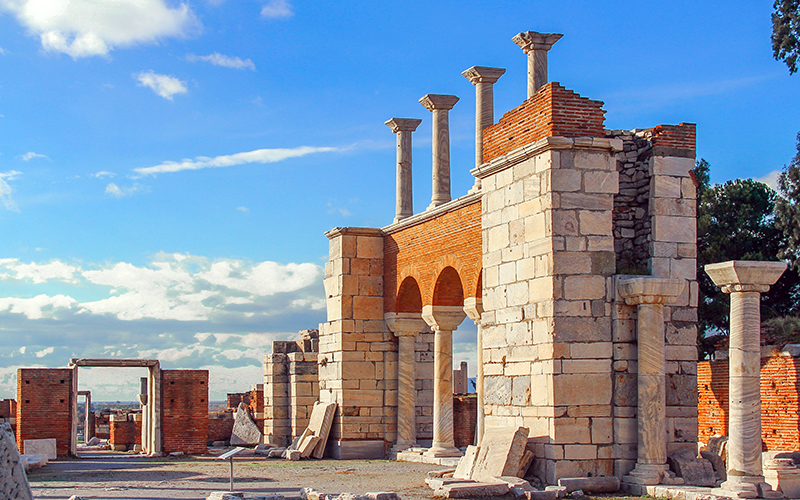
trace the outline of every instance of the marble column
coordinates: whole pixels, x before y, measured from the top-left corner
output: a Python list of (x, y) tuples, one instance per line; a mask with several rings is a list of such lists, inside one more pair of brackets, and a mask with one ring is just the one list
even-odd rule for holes
[(528, 31), (519, 33), (512, 39), (523, 51), (528, 57), (528, 61), (527, 98), (530, 99), (540, 87), (548, 82), (548, 72), (547, 53), (550, 49), (563, 35), (554, 33), (540, 33), (532, 31)]
[(484, 311), (481, 298), (469, 297), (464, 300), (464, 310), (467, 316), (474, 322), (477, 327), (477, 338), (476, 342), (477, 356), (476, 390), (477, 394), (477, 418), (475, 432), (475, 444), (479, 445), (483, 436), (485, 414), (483, 405), (484, 395), (483, 351), (482, 341), (481, 316)]
[(432, 158), (432, 196), (431, 203), (428, 209), (434, 208), (451, 200), (450, 176), (449, 120), (449, 111), (458, 102), (459, 98), (453, 95), (426, 94), (419, 101), (424, 107), (433, 113), (432, 120)]
[[(474, 66), (461, 73), (476, 87), (476, 124), (475, 147), (476, 161), (475, 166), (478, 167), (483, 163), (482, 131), (493, 124), (494, 120), (493, 91), (493, 84), (505, 73), (506, 69), (478, 66)], [(480, 179), (476, 177), (475, 184), (470, 192), (476, 192), (480, 190)]]
[(396, 194), (396, 215), (394, 219), (394, 223), (413, 215), (412, 163), (412, 134), (421, 122), (421, 119), (393, 118), (385, 122), (397, 136)]
[(765, 482), (762, 469), (761, 454), (762, 450), (760, 384), (760, 294), (768, 291), (771, 285), (775, 283), (786, 269), (786, 262), (729, 261), (705, 266), (705, 272), (722, 291), (731, 294), (729, 348), (729, 407), (727, 479), (720, 487), (721, 493), (740, 498), (774, 497), (776, 493)]
[(433, 442), (431, 447), (425, 454), (430, 457), (443, 457), (460, 456), (461, 452), (454, 446), (452, 367), (452, 333), (465, 318), (466, 314), (462, 306), (423, 306), (422, 317), (434, 332), (434, 391), (433, 414)]
[(665, 337), (663, 313), (663, 305), (674, 302), (685, 286), (684, 280), (649, 277), (628, 278), (618, 281), (618, 292), (628, 305), (637, 305), (638, 391), (637, 421), (638, 431), (637, 462), (634, 469), (622, 480), (628, 483), (647, 485), (655, 485), (660, 483), (667, 469), (665, 366)]
[(415, 367), (416, 363), (415, 344), (417, 334), (428, 330), (428, 326), (419, 313), (385, 313), (384, 318), (387, 326), (398, 338), (398, 355), (397, 370), (398, 390), (397, 427), (397, 438), (391, 450), (395, 453), (417, 445), (416, 438), (416, 382)]

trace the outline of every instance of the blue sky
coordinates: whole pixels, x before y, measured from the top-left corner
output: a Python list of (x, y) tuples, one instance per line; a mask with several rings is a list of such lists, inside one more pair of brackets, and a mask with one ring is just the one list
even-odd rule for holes
[[(92, 1), (0, 0), (0, 257), (0, 397), (14, 397), (17, 366), (64, 366), (70, 357), (158, 356), (167, 367), (212, 369), (212, 399), (261, 381), (260, 360), (273, 339), (285, 339), (324, 320), (322, 274), (328, 246), (323, 232), (335, 226), (385, 226), (394, 216), (394, 135), (382, 122), (395, 116), (424, 119), (414, 136), (415, 208), (421, 211), (430, 201), (430, 114), (416, 101), (426, 93), (454, 94), (462, 98), (451, 113), (453, 197), (466, 193), (473, 183), (474, 89), (460, 72), (475, 64), (508, 69), (495, 87), (496, 119), (525, 99), (526, 59), (510, 38), (522, 30), (565, 33), (550, 53), (550, 78), (585, 96), (605, 101), (607, 128), (643, 128), (684, 121), (698, 123), (698, 155), (712, 163), (712, 182), (749, 177), (766, 179), (791, 159), (800, 127), (800, 79), (771, 57), (771, 1), (687, 2), (495, 2), (477, 1), (335, 2), (199, 0), (190, 4), (160, 0), (109, 0), (100, 7)], [(132, 399), (136, 376), (108, 372), (85, 382), (102, 399)], [(456, 361), (473, 359), (474, 326), (456, 335)]]

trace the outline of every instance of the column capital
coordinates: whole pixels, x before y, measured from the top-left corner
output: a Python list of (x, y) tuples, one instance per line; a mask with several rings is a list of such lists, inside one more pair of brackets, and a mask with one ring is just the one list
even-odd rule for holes
[(476, 325), (480, 324), (482, 314), (484, 311), (482, 304), (482, 299), (475, 297), (468, 297), (464, 299), (464, 305), (463, 309), (466, 314)]
[(414, 132), (421, 122), (421, 119), (405, 118), (392, 118), (384, 123), (391, 129), (393, 133), (397, 133), (403, 131)]
[(478, 66), (474, 66), (462, 72), (462, 75), (470, 81), (474, 85), (481, 83), (486, 83), (493, 84), (507, 71), (503, 68), (499, 68)]
[(675, 302), (678, 296), (683, 290), (685, 286), (685, 280), (679, 279), (649, 277), (643, 277), (629, 278), (618, 281), (617, 288), (620, 295), (628, 305), (651, 304), (667, 304)]
[(516, 34), (512, 39), (524, 52), (526, 54), (534, 50), (543, 50), (548, 51), (557, 41), (563, 37), (563, 34), (553, 33), (541, 33), (533, 31), (527, 31)]
[(445, 110), (451, 110), (459, 100), (458, 96), (451, 95), (427, 94), (418, 100), (424, 107), (430, 111), (433, 111), (438, 109)]
[(435, 331), (453, 331), (461, 324), (466, 317), (466, 314), (462, 306), (453, 306), (427, 305), (422, 308), (422, 317), (429, 326)]
[(704, 267), (705, 271), (715, 284), (720, 287), (724, 293), (741, 292), (758, 292), (765, 293), (780, 277), (788, 266), (785, 262), (765, 261), (729, 261), (720, 263), (709, 264)]
[(384, 320), (389, 330), (393, 332), (396, 336), (414, 336), (421, 332), (427, 331), (430, 327), (422, 317), (421, 313), (399, 313), (391, 312), (384, 314)]

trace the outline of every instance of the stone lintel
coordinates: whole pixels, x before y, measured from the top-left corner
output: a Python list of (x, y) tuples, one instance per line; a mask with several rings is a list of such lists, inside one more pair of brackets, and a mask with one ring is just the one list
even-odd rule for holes
[(453, 331), (461, 324), (466, 317), (466, 314), (462, 306), (423, 305), (422, 317), (425, 321), (432, 329), (436, 330)]
[(533, 50), (543, 50), (548, 51), (552, 46), (554, 44), (563, 37), (563, 34), (553, 33), (541, 33), (533, 31), (520, 32), (512, 38), (513, 42), (519, 46), (524, 52), (526, 54)]
[(484, 308), (482, 304), (482, 298), (474, 297), (468, 297), (464, 299), (464, 305), (463, 309), (466, 314), (471, 320), (477, 324), (480, 323), (482, 314), (484, 312)]
[(72, 358), (69, 363), (69, 367), (125, 367), (151, 367), (159, 365), (159, 360), (155, 359), (101, 359), (79, 358)]
[(91, 391), (85, 390), (83, 391), (78, 391), (77, 394), (79, 396), (91, 396)]
[(692, 149), (679, 148), (663, 146), (652, 146), (652, 156), (661, 157), (676, 157), (689, 158), (696, 159), (696, 150)]
[(336, 227), (324, 233), (330, 240), (336, 237), (345, 235), (350, 236), (383, 236), (383, 231), (378, 228), (345, 227)]
[(653, 277), (638, 277), (624, 279), (617, 282), (618, 291), (625, 300), (627, 305), (648, 304), (665, 304), (673, 303), (684, 288), (685, 284), (685, 280)]
[(541, 139), (521, 147), (474, 168), (470, 172), (473, 176), (482, 179), (513, 166), (526, 160), (549, 150), (583, 149), (609, 150), (612, 154), (623, 150), (623, 142), (619, 139), (597, 138), (588, 137), (570, 138), (551, 136)]
[(392, 118), (384, 123), (395, 133), (402, 132), (400, 131), (414, 132), (421, 122), (421, 119), (407, 118)]
[(388, 329), (393, 332), (396, 336), (406, 336), (404, 335), (414, 336), (421, 332), (427, 331), (429, 327), (425, 320), (422, 317), (421, 313), (414, 313), (404, 312), (398, 313), (394, 312), (384, 313), (384, 319)]
[(427, 94), (418, 100), (428, 111), (433, 111), (438, 109), (445, 110), (450, 110), (460, 100), (456, 95)]
[(768, 291), (770, 285), (774, 284), (780, 277), (788, 266), (785, 262), (765, 261), (729, 261), (705, 265), (705, 271), (716, 285), (721, 287), (726, 294), (734, 291), (751, 291), (764, 292)]
[(481, 83), (486, 83), (493, 84), (507, 71), (503, 68), (499, 68), (479, 66), (474, 66), (462, 72), (462, 75), (470, 81), (474, 85)]

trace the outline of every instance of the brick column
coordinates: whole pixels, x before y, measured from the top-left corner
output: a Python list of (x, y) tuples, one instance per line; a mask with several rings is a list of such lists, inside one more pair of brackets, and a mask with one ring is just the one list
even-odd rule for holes
[(729, 433), (727, 470), (729, 479), (716, 492), (734, 497), (754, 497), (773, 498), (769, 485), (764, 482), (761, 458), (761, 439), (760, 348), (760, 294), (768, 291), (771, 285), (775, 283), (786, 269), (786, 262), (727, 261), (722, 263), (706, 265), (705, 271), (722, 291), (731, 295), (729, 350)]
[(453, 421), (452, 353), (452, 333), (466, 317), (463, 307), (457, 306), (428, 306), (423, 307), (422, 317), (425, 321), (434, 331), (434, 415), (433, 444), (426, 454), (430, 457), (437, 457), (460, 456), (461, 452), (454, 446)]
[(432, 170), (432, 200), (428, 209), (444, 204), (451, 200), (450, 177), (449, 119), (448, 112), (458, 102), (459, 98), (453, 95), (426, 94), (419, 101), (424, 107), (433, 113), (432, 133), (433, 137), (432, 152), (433, 157)]
[(484, 386), (483, 359), (483, 348), (481, 324), (481, 316), (484, 310), (481, 298), (468, 297), (464, 301), (464, 310), (468, 317), (474, 322), (477, 327), (477, 338), (476, 342), (477, 358), (476, 388), (477, 396), (477, 416), (475, 434), (475, 444), (480, 444), (483, 435), (484, 419), (485, 414), (483, 408)]
[(638, 435), (638, 456), (635, 468), (624, 478), (626, 482), (649, 485), (660, 484), (663, 474), (667, 470), (666, 423), (665, 362), (665, 353), (663, 303), (673, 303), (685, 286), (683, 280), (646, 277), (619, 280), (618, 285), (619, 292), (627, 304), (637, 306), (638, 380), (638, 402), (637, 413)]
[(393, 118), (385, 122), (397, 136), (396, 196), (396, 215), (394, 219), (394, 223), (413, 215), (412, 161), (412, 134), (421, 122), (421, 119)]
[(547, 53), (550, 49), (563, 35), (552, 33), (540, 33), (532, 31), (528, 31), (519, 33), (512, 39), (523, 51), (528, 57), (528, 63), (527, 98), (530, 99), (536, 92), (539, 88), (548, 82), (548, 74)]
[[(478, 66), (474, 66), (461, 73), (476, 87), (476, 134), (475, 141), (476, 167), (480, 166), (483, 162), (483, 129), (494, 124), (493, 88), (493, 84), (505, 73), (506, 69)], [(480, 188), (480, 179), (476, 177), (475, 184), (471, 191), (478, 191)]]

